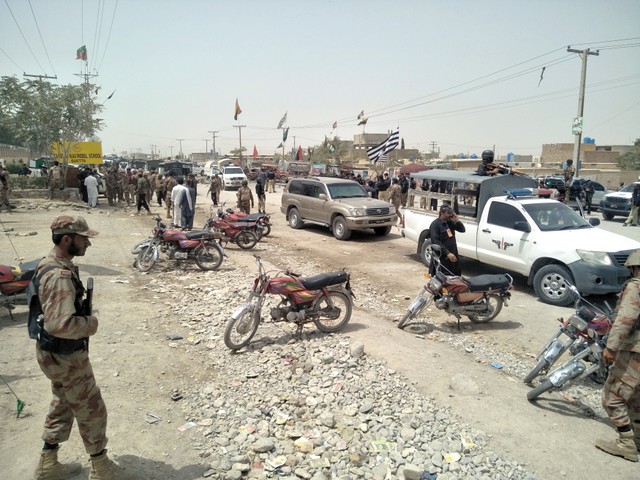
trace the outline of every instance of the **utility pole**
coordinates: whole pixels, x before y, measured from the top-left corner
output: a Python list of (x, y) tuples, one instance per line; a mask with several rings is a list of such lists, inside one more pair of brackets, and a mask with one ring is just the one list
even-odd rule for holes
[(181, 160), (183, 157), (182, 145), (182, 141), (186, 139), (183, 138), (181, 139), (175, 139), (180, 142), (179, 149), (179, 156)]
[(204, 142), (205, 140), (205, 159), (207, 158), (208, 154), (208, 139), (203, 139)]
[(26, 77), (31, 77), (38, 78), (41, 83), (43, 79), (56, 79), (57, 81), (57, 74), (56, 76), (40, 75), (35, 75), (23, 73), (23, 76)]
[(241, 129), (247, 125), (236, 125), (235, 128), (238, 128), (239, 132), (239, 155), (240, 165), (243, 169), (245, 166), (243, 163), (242, 148)]
[(213, 146), (213, 158), (216, 159), (217, 159), (216, 145), (215, 146), (216, 133), (219, 133), (219, 131), (209, 131), (207, 132), (212, 134)]
[(582, 63), (580, 85), (577, 115), (573, 122), (573, 131), (575, 138), (573, 153), (572, 157), (574, 162), (575, 174), (574, 178), (579, 176), (580, 152), (582, 137), (584, 102), (586, 78), (587, 60), (589, 55), (599, 56), (599, 50), (593, 52), (588, 49), (581, 50), (571, 49), (569, 45), (566, 50), (571, 53), (577, 53), (581, 55), (582, 59)]
[(173, 150), (174, 146), (172, 144), (170, 147), (169, 145), (170, 151), (170, 158), (173, 159)]
[(432, 154), (435, 153), (435, 148), (437, 145), (437, 143), (432, 141), (428, 144), (431, 145), (431, 152)]
[(155, 152), (155, 148), (158, 146), (154, 144), (152, 144), (151, 146), (150, 144), (151, 150), (151, 160), (154, 160), (155, 158), (154, 156)]

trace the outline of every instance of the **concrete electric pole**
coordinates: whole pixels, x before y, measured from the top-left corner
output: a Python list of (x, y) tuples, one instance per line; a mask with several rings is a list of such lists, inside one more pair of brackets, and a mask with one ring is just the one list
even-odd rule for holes
[(179, 156), (181, 160), (183, 157), (182, 145), (182, 141), (186, 139), (182, 138), (181, 139), (177, 139), (175, 140), (179, 141)]
[(213, 145), (213, 158), (216, 159), (217, 159), (216, 147), (215, 142), (216, 137), (216, 133), (219, 133), (219, 131), (209, 131), (207, 132), (212, 134)]
[(205, 140), (205, 160), (208, 156), (208, 139), (203, 139), (204, 142)]
[(575, 174), (574, 178), (579, 176), (580, 160), (580, 150), (582, 138), (584, 104), (586, 77), (587, 60), (589, 55), (599, 56), (599, 51), (595, 51), (593, 52), (588, 49), (581, 50), (571, 49), (570, 46), (566, 50), (571, 53), (577, 53), (581, 55), (582, 59), (582, 63), (580, 85), (577, 115), (573, 122), (573, 131), (575, 138), (573, 153), (572, 157), (574, 162)]
[(241, 129), (247, 125), (236, 125), (238, 126), (234, 126), (234, 127), (239, 129), (239, 155), (240, 165), (243, 169), (245, 166), (243, 162), (242, 147), (241, 133)]

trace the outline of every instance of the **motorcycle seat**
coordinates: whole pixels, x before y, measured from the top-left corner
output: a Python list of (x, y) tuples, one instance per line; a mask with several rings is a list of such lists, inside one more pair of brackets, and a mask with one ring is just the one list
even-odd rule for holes
[(470, 278), (466, 278), (465, 281), (469, 286), (470, 291), (473, 292), (484, 291), (498, 289), (507, 289), (511, 284), (510, 278), (505, 275), (484, 274), (484, 275), (475, 276)]
[(348, 273), (343, 271), (337, 272), (329, 272), (306, 278), (299, 278), (300, 281), (307, 290), (317, 290), (329, 286), (345, 283), (348, 279)]
[(198, 240), (202, 239), (206, 240), (213, 239), (213, 233), (209, 231), (205, 230), (203, 231), (195, 231), (185, 232), (186, 235), (188, 239), (193, 240)]

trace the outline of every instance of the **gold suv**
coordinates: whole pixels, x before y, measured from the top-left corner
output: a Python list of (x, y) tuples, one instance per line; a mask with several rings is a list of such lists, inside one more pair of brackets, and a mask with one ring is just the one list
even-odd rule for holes
[(355, 181), (328, 177), (307, 177), (291, 179), (286, 186), (281, 199), (281, 211), (286, 217), (291, 228), (297, 229), (302, 228), (305, 222), (328, 226), (337, 240), (348, 240), (353, 230), (362, 230), (373, 229), (377, 236), (383, 236), (388, 234), (397, 221), (397, 214), (393, 205), (384, 201), (371, 198), (362, 186)]

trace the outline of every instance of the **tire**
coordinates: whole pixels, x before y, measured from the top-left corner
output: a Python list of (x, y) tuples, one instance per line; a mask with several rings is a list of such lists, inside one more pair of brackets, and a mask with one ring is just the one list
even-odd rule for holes
[[(260, 315), (259, 310), (253, 309), (255, 310), (243, 312), (245, 313), (236, 319), (230, 319), (225, 329), (224, 340), (226, 346), (230, 349), (235, 351), (240, 349), (247, 345), (255, 334), (260, 322)], [(237, 333), (239, 337), (235, 339), (234, 334)]]
[(271, 232), (271, 225), (264, 225), (263, 228), (263, 237), (268, 237)]
[(558, 306), (565, 306), (573, 304), (573, 299), (568, 285), (574, 283), (570, 271), (564, 266), (557, 264), (550, 264), (539, 269), (534, 276), (533, 284), (536, 295), (545, 303)]
[(351, 231), (347, 225), (347, 224), (343, 216), (337, 216), (334, 220), (332, 224), (332, 229), (334, 237), (339, 240), (343, 241), (348, 240), (351, 236)]
[(544, 358), (541, 358), (536, 364), (533, 368), (524, 378), (524, 383), (527, 384), (531, 383), (533, 379), (534, 379), (538, 376), (542, 370), (548, 368), (549, 364)]
[(374, 231), (377, 236), (384, 236), (388, 235), (391, 231), (391, 226), (386, 226), (388, 227), (380, 227), (374, 228)]
[(288, 217), (290, 227), (294, 229), (298, 229), (302, 228), (303, 224), (303, 222), (297, 209), (297, 208), (293, 207), (289, 212)]
[(429, 247), (430, 247), (432, 243), (430, 239), (431, 238), (426, 238), (423, 242), (420, 248), (420, 258), (425, 265), (425, 266), (430, 267), (431, 265), (431, 252), (429, 251)]
[(610, 213), (606, 212), (603, 211), (602, 214), (604, 220), (612, 220), (614, 217), (614, 215)]
[(544, 393), (553, 389), (554, 387), (550, 380), (546, 380), (531, 390), (527, 392), (527, 399), (530, 401), (535, 400), (539, 396)]
[(493, 294), (488, 296), (487, 300), (489, 303), (490, 312), (487, 314), (476, 313), (467, 315), (470, 320), (474, 323), (486, 323), (494, 319), (500, 312), (503, 306), (503, 302), (502, 298), (498, 295)]
[(257, 236), (251, 231), (243, 230), (234, 239), (236, 244), (241, 248), (246, 250), (251, 249), (257, 244), (258, 240)]
[(334, 305), (333, 309), (337, 308), (338, 311), (329, 312), (330, 307), (325, 296), (321, 297), (314, 306), (314, 312), (321, 312), (324, 310), (325, 314), (320, 313), (320, 316), (314, 320), (316, 327), (321, 331), (327, 333), (336, 332), (340, 330), (349, 322), (352, 311), (352, 303), (350, 298), (344, 293), (336, 291), (329, 291), (328, 295)]
[(135, 262), (135, 266), (139, 271), (143, 272), (147, 272), (151, 270), (154, 266), (157, 260), (157, 250), (155, 246), (147, 246), (140, 250)]
[(200, 247), (195, 256), (195, 261), (198, 267), (202, 270), (208, 271), (217, 270), (223, 262), (223, 255), (221, 249), (215, 244)]

